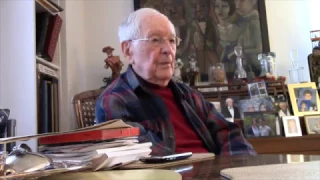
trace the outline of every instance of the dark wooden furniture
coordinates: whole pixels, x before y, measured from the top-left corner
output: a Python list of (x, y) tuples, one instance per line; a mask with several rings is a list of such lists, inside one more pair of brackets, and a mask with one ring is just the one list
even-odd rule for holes
[(247, 139), (252, 145), (257, 152), (257, 153), (262, 154), (280, 154), (278, 153), (287, 154), (305, 154), (320, 155), (320, 135), (305, 135), (301, 137), (282, 137), (260, 138), (253, 138)]
[[(262, 154), (278, 154), (280, 153), (285, 154), (289, 153), (296, 154), (316, 154), (320, 155), (320, 135), (307, 135), (305, 122), (302, 116), (299, 121), (301, 126), (303, 137), (292, 137), (288, 138), (284, 137), (277, 137), (255, 138), (249, 138), (247, 139), (253, 146), (257, 153)], [(230, 89), (227, 91), (213, 91), (209, 92), (205, 91), (202, 91), (203, 96), (210, 101), (220, 101), (221, 98), (231, 96), (236, 96), (249, 97), (247, 86), (248, 85), (244, 82), (245, 83), (229, 84), (226, 85), (216, 84), (201, 86), (196, 86), (192, 87), (201, 91), (205, 88), (216, 88), (226, 86)], [(265, 80), (267, 86), (268, 94), (271, 95), (278, 95), (282, 94), (288, 97), (288, 90), (286, 85), (283, 81), (279, 81)], [(240, 119), (234, 121), (242, 128), (242, 120)], [(235, 90), (233, 89), (237, 87), (240, 89)]]
[[(193, 86), (192, 88), (199, 90), (206, 99), (210, 99), (210, 101), (219, 101), (220, 97), (235, 96), (241, 96), (250, 97), (249, 92), (248, 94), (247, 83), (245, 82), (241, 83), (223, 84), (217, 84), (203, 85)], [(264, 80), (266, 83), (268, 94), (273, 96), (283, 94), (287, 96), (288, 94), (288, 89), (284, 81), (278, 80), (277, 81), (271, 80)], [(218, 89), (222, 87), (228, 87), (228, 91), (222, 91)], [(210, 89), (214, 89), (218, 91), (210, 91)]]
[(96, 90), (91, 90), (87, 91), (77, 94), (73, 97), (72, 101), (74, 108), (74, 112), (77, 120), (78, 128), (81, 128), (94, 125), (95, 111), (95, 106), (97, 98), (98, 98), (104, 89), (98, 89)]
[[(178, 172), (182, 175), (182, 179), (187, 180), (216, 180), (224, 180), (226, 179), (220, 176), (220, 171), (223, 169), (228, 168), (248, 166), (252, 166), (272, 164), (285, 164), (289, 162), (286, 155), (259, 155), (255, 156), (228, 156), (230, 157), (222, 156), (216, 156), (215, 159), (200, 162), (196, 162), (191, 164), (175, 166), (166, 168), (164, 169), (169, 169)], [(320, 161), (320, 156), (316, 155), (303, 155), (304, 162), (311, 161)], [(189, 170), (184, 170), (185, 169), (191, 169)]]

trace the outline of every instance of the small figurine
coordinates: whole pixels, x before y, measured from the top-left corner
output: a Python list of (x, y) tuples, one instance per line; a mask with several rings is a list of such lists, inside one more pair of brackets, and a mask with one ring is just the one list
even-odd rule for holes
[(122, 69), (123, 64), (120, 59), (119, 56), (113, 56), (113, 52), (114, 48), (107, 46), (102, 49), (102, 53), (103, 52), (107, 54), (107, 58), (104, 60), (105, 64), (104, 68), (105, 67), (107, 69), (110, 67), (112, 71), (112, 75), (111, 79), (113, 80), (117, 78), (119, 76)]
[(173, 78), (174, 80), (178, 81), (182, 81), (181, 74), (181, 69), (184, 65), (184, 64), (180, 58), (178, 58), (175, 63)]
[(197, 61), (195, 59), (195, 54), (191, 54), (193, 55), (188, 56), (190, 60), (189, 62), (189, 66), (186, 70), (188, 74), (187, 77), (188, 75), (189, 84), (190, 86), (194, 86), (198, 75), (199, 75), (199, 68), (197, 66)]

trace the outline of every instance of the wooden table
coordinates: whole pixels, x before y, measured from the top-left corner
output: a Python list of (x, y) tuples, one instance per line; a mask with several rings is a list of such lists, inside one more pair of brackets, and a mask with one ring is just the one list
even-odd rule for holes
[(305, 162), (310, 161), (320, 161), (320, 155), (278, 155), (270, 154), (268, 155), (246, 156), (232, 156), (228, 157), (222, 156), (218, 156), (213, 160), (203, 161), (185, 165), (174, 166), (169, 168), (164, 168), (167, 169), (173, 170), (180, 173), (185, 180), (206, 180), (208, 179), (213, 180), (220, 179), (218, 180), (225, 179), (220, 176), (220, 170), (227, 168), (246, 166), (251, 166), (271, 164), (283, 164), (292, 162), (303, 161)]

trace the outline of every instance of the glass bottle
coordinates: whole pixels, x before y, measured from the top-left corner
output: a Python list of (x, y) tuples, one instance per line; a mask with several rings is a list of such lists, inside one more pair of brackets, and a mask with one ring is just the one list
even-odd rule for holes
[(292, 66), (293, 67), (289, 69), (289, 71), (290, 83), (294, 84), (295, 83), (299, 83), (304, 81), (303, 72), (304, 68), (303, 67), (299, 67), (299, 65), (297, 59), (298, 54), (297, 50), (291, 50), (290, 53), (290, 57)]
[(247, 76), (247, 74), (243, 67), (242, 63), (242, 59), (241, 57), (243, 52), (242, 50), (242, 46), (235, 46), (234, 51), (235, 55), (237, 56), (236, 59), (236, 66), (237, 66), (234, 76), (236, 78), (246, 78)]
[(260, 62), (261, 68), (261, 72), (259, 76), (266, 76), (267, 73), (270, 73), (270, 75), (275, 75), (277, 74), (276, 69), (276, 64), (275, 60), (276, 56), (274, 52), (269, 52), (267, 53), (262, 53), (258, 55), (258, 59)]

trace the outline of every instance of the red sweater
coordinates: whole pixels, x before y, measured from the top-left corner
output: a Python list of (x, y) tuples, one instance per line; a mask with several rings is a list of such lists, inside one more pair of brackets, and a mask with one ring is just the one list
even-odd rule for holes
[(165, 104), (169, 112), (170, 121), (172, 122), (174, 129), (175, 133), (176, 149), (176, 153), (188, 152), (199, 153), (208, 152), (208, 151), (204, 146), (202, 141), (200, 138), (192, 128), (190, 124), (185, 117), (182, 112), (175, 100), (174, 96), (170, 88), (166, 87), (152, 87), (153, 92), (160, 96)]

